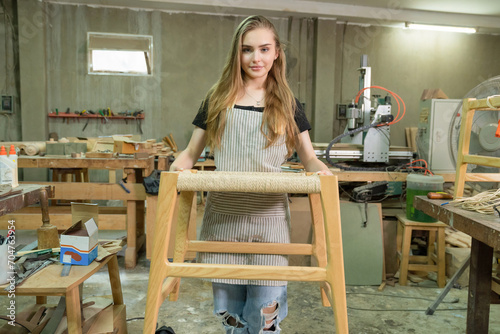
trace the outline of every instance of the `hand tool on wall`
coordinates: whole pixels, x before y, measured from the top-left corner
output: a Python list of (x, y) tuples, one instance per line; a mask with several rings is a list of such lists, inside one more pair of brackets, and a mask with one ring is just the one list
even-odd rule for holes
[(83, 128), (82, 131), (83, 132), (85, 130), (89, 123), (90, 119), (87, 119), (86, 123)]
[(99, 110), (99, 114), (104, 118), (104, 122), (105, 124), (108, 123), (108, 120), (103, 110)]

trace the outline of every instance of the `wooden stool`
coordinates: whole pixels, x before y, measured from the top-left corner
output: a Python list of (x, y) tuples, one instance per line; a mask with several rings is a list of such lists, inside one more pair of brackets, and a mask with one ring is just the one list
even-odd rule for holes
[[(155, 332), (159, 308), (168, 295), (173, 302), (178, 298), (180, 277), (245, 279), (262, 280), (315, 281), (321, 282), (323, 300), (323, 305), (332, 306), (335, 320), (336, 333), (348, 333), (348, 328), (339, 199), (336, 176), (326, 176), (280, 173), (200, 172), (194, 173), (180, 172), (182, 173), (165, 172), (161, 175), (152, 255), (150, 271), (143, 333), (150, 334)], [(261, 243), (199, 241), (187, 239), (187, 232), (196, 212), (192, 206), (196, 191), (224, 191), (274, 193), (308, 193), (310, 201), (314, 236), (312, 244), (285, 244), (267, 243), (265, 248)], [(316, 257), (319, 267), (281, 266), (267, 266), (220, 264), (184, 263), (186, 251), (255, 254), (284, 254), (311, 255)], [(169, 262), (167, 256), (174, 212), (179, 197), (174, 260)]]
[[(52, 168), (52, 182), (89, 182), (88, 169), (86, 168)], [(57, 200), (55, 205), (68, 205), (73, 201), (67, 200)], [(89, 203), (89, 200), (83, 201)]]
[[(52, 168), (52, 182), (89, 182), (88, 169), (84, 168)], [(74, 176), (74, 181), (72, 180)]]
[[(398, 251), (398, 255), (400, 262), (400, 272), (399, 283), (403, 286), (407, 285), (408, 270), (424, 271), (429, 272), (433, 271), (437, 272), (437, 283), (439, 288), (443, 288), (446, 284), (445, 267), (445, 228), (447, 225), (441, 222), (432, 223), (418, 222), (407, 219), (405, 215), (397, 215), (398, 221), (397, 243)], [(413, 231), (429, 231), (429, 236), (427, 246), (427, 256), (420, 256), (410, 255), (410, 249)], [(435, 241), (437, 245), (437, 257), (435, 253)]]

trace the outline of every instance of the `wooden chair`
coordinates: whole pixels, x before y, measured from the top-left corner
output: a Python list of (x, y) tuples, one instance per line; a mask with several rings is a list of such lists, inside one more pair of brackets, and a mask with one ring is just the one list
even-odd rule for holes
[[(153, 248), (150, 271), (143, 333), (150, 334), (154, 333), (160, 306), (168, 295), (172, 301), (177, 300), (179, 289), (180, 277), (244, 279), (267, 280), (308, 281), (321, 281), (323, 305), (333, 307), (336, 333), (348, 333), (347, 311), (338, 189), (336, 176), (326, 176), (280, 173), (258, 173), (212, 172), (183, 173), (163, 172), (161, 176)], [(187, 238), (188, 225), (197, 211), (193, 207), (196, 191), (220, 191), (282, 193), (308, 193), (310, 201), (314, 236), (312, 244), (266, 244), (265, 250), (259, 243), (195, 241)], [(238, 265), (216, 264), (183, 263), (187, 251), (204, 252), (268, 254), (284, 254), (311, 255), (316, 257), (319, 267)], [(179, 199), (176, 235), (174, 262), (168, 262), (167, 254), (175, 206)]]
[(484, 173), (477, 176), (467, 174), (467, 170), (468, 164), (474, 164), (482, 166), (496, 167), (500, 169), (500, 158), (470, 154), (469, 151), (474, 115), (476, 111), (485, 112), (500, 111), (500, 96), (493, 97), (479, 100), (473, 99), (463, 99), (461, 118), (462, 118), (459, 137), (459, 145), (457, 155), (457, 162), (455, 180), (454, 198), (462, 197), (464, 192), (465, 182), (499, 182), (499, 178), (497, 173)]
[[(407, 219), (404, 215), (398, 215), (398, 228), (397, 237), (398, 255), (400, 262), (400, 272), (399, 283), (403, 286), (407, 285), (408, 271), (412, 270), (429, 272), (433, 271), (437, 272), (437, 283), (439, 288), (443, 288), (446, 284), (445, 263), (445, 229), (447, 225), (441, 222), (432, 223), (418, 222)], [(427, 255), (410, 255), (410, 249), (412, 234), (413, 231), (428, 231), (429, 235), (427, 243)], [(435, 247), (435, 241), (437, 245), (437, 255), (434, 253)]]

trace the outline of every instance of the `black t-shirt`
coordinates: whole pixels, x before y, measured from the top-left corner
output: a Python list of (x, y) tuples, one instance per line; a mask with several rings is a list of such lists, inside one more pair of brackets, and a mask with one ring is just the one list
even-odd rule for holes
[[(295, 98), (296, 104), (296, 110), (294, 118), (298, 127), (299, 132), (303, 132), (307, 130), (311, 130), (311, 126), (306, 116), (301, 103)], [(208, 103), (205, 103), (200, 106), (198, 113), (192, 123), (192, 124), (205, 130), (206, 130), (206, 123), (208, 112)], [(235, 105), (235, 108), (252, 111), (259, 112), (264, 112), (264, 107), (245, 106)]]

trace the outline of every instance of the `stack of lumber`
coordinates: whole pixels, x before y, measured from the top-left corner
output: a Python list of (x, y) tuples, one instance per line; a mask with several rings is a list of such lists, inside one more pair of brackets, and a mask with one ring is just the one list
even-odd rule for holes
[(445, 232), (445, 242), (447, 247), (451, 246), (461, 248), (471, 248), (471, 240), (472, 238), (468, 235), (455, 229), (451, 227), (446, 227)]
[(178, 151), (178, 147), (173, 137), (173, 134), (171, 133), (167, 136), (163, 137), (162, 141), (169, 147), (171, 148), (173, 152), (177, 152)]
[(173, 155), (174, 151), (173, 150), (170, 146), (166, 146), (164, 142), (160, 142), (162, 143), (156, 143), (153, 145), (156, 155), (168, 156)]

